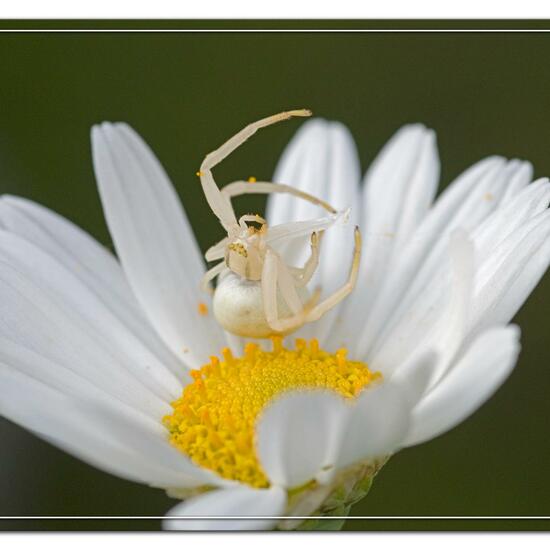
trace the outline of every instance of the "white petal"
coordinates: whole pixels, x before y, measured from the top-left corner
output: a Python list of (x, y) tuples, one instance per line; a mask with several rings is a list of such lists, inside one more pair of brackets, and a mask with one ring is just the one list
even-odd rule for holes
[[(329, 128), (330, 154), (327, 171), (326, 189), (323, 193), (329, 203), (338, 209), (351, 208), (349, 222), (346, 227), (337, 226), (325, 233), (321, 247), (322, 254), (319, 269), (319, 276), (313, 283), (321, 286), (325, 295), (332, 293), (346, 282), (353, 255), (354, 243), (353, 231), (360, 218), (360, 166), (353, 138), (345, 126), (333, 122)], [(315, 334), (320, 342), (324, 343), (345, 302), (334, 308), (315, 324)]]
[[(167, 517), (163, 522), (163, 528), (169, 530), (223, 531), (236, 530), (268, 530), (275, 526), (277, 519), (269, 519), (269, 516), (281, 516), (284, 512), (286, 504), (286, 492), (278, 487), (267, 489), (255, 489), (245, 486), (241, 486), (237, 488), (212, 491), (185, 501), (177, 505), (168, 512)], [(212, 516), (201, 518), (189, 519), (171, 518), (169, 516)], [(259, 518), (237, 519), (222, 519), (228, 516), (254, 516)]]
[(0, 312), (0, 336), (10, 340), (74, 371), (94, 385), (130, 406), (155, 418), (159, 418), (170, 410), (168, 402), (156, 393), (120, 361), (120, 356), (107, 347), (96, 332), (91, 331), (88, 323), (75, 311), (46, 292), (29, 277), (5, 262), (0, 262), (0, 301), (2, 305)]
[(0, 201), (0, 226), (31, 243), (55, 259), (75, 276), (132, 331), (139, 340), (145, 345), (169, 368), (180, 377), (186, 375), (184, 365), (171, 353), (155, 332), (145, 317), (130, 288), (119, 263), (110, 252), (86, 233), (66, 219), (40, 205), (18, 197), (3, 196)]
[(420, 125), (409, 125), (400, 129), (385, 146), (373, 162), (365, 177), (361, 218), (361, 229), (363, 237), (363, 250), (359, 280), (352, 299), (348, 302), (343, 316), (348, 321), (343, 328), (345, 333), (356, 331), (358, 325), (365, 327), (365, 334), (370, 334), (373, 317), (370, 313), (385, 282), (392, 258), (421, 222), (434, 197), (439, 177), (439, 160), (434, 132)]
[[(416, 274), (414, 281), (409, 280), (409, 286), (398, 311), (402, 311), (422, 292), (433, 282), (433, 275), (445, 254), (449, 235), (458, 228), (470, 232), (479, 225), (497, 208), (513, 174), (507, 165), (497, 159), (486, 159), (487, 163), (481, 162), (467, 171), (445, 190), (413, 237), (410, 242), (411, 248), (406, 254), (415, 253), (414, 248), (429, 245), (424, 250), (427, 254)], [(478, 166), (489, 168), (479, 174), (477, 170)], [(425, 237), (429, 237), (428, 244)]]
[(451, 234), (450, 243), (451, 278), (450, 301), (445, 313), (436, 327), (432, 327), (433, 335), (424, 346), (431, 346), (438, 352), (439, 360), (430, 383), (432, 384), (444, 373), (450, 362), (460, 348), (467, 333), (472, 310), (474, 295), (476, 252), (472, 241), (465, 231), (458, 229)]
[(114, 292), (127, 301), (131, 302), (131, 291), (126, 281), (121, 268), (115, 257), (104, 247), (89, 235), (71, 222), (52, 211), (36, 203), (19, 197), (4, 195), (0, 201), (0, 225), (12, 232), (22, 237), (38, 246), (72, 269), (91, 283), (106, 289), (111, 288)]
[(418, 226), (432, 202), (436, 192), (440, 169), (436, 141), (434, 132), (419, 124), (405, 126), (400, 129), (383, 148), (370, 167), (365, 177), (363, 223), (364, 234), (393, 232), (399, 240), (407, 236)]
[(474, 309), (470, 329), (479, 331), (491, 326), (507, 323), (521, 305), (548, 267), (549, 254), (548, 249), (548, 239), (550, 235), (550, 213), (546, 211), (534, 217), (517, 230), (498, 246), (479, 268), (477, 276), (477, 290)]
[(393, 452), (401, 447), (403, 440), (409, 429), (410, 415), (410, 408), (406, 393), (395, 383), (383, 381), (376, 385), (368, 386), (359, 396), (353, 406), (346, 428), (338, 461), (338, 467), (342, 468), (365, 460), (384, 456)]
[(316, 478), (324, 479), (323, 470), (328, 471), (333, 469), (337, 452), (343, 432), (343, 426), (349, 413), (349, 408), (341, 397), (333, 392), (315, 390), (287, 393), (266, 407), (256, 426), (257, 441), (256, 445), (258, 457), (263, 469), (271, 482), (292, 489)]
[(194, 464), (189, 458), (169, 443), (167, 430), (162, 426), (160, 420), (154, 423), (149, 422), (137, 422), (135, 416), (125, 407), (100, 407), (92, 403), (78, 403), (78, 408), (85, 419), (96, 427), (103, 434), (108, 434), (125, 445), (137, 455), (145, 459), (149, 462), (171, 471), (178, 471), (189, 478), (187, 482), (197, 485), (234, 486), (235, 482), (223, 479), (211, 471)]
[(524, 188), (495, 211), (472, 233), (475, 243), (477, 252), (480, 258), (486, 258), (494, 249), (531, 219), (547, 209), (550, 201), (550, 183), (547, 178), (542, 178)]
[(423, 350), (436, 350), (439, 359), (432, 383), (443, 374), (453, 356), (458, 350), (469, 328), (468, 322), (471, 316), (474, 284), (474, 254), (473, 245), (466, 233), (456, 230), (449, 240), (448, 258), (445, 264), (441, 265), (429, 289), (415, 301), (403, 315), (398, 325), (383, 338), (379, 349), (374, 350), (370, 364), (372, 369), (382, 371), (385, 375), (392, 372), (411, 357)]
[[(223, 346), (223, 333), (210, 316), (201, 316), (197, 308), (200, 301), (208, 302), (208, 297), (200, 294), (200, 280), (204, 271), (204, 265), (197, 245), (180, 202), (166, 174), (152, 152), (136, 133), (126, 124), (105, 124), (93, 128), (92, 137), (94, 166), (106, 219), (124, 270), (134, 292), (153, 325), (175, 354), (196, 365), (206, 360), (209, 354)], [(187, 348), (190, 355), (184, 355)]]
[(46, 385), (68, 396), (78, 399), (92, 399), (102, 402), (115, 402), (115, 397), (103, 390), (92, 381), (83, 377), (74, 370), (68, 368), (61, 364), (56, 363), (21, 345), (0, 336), (0, 362), (10, 368)]
[(189, 459), (170, 446), (159, 422), (155, 423), (143, 415), (105, 400), (76, 400), (26, 375), (0, 363), (0, 414), (51, 442), (68, 452), (93, 465), (115, 475), (136, 481), (162, 487), (191, 487), (212, 482), (213, 476), (190, 463)]
[(406, 445), (410, 446), (433, 438), (449, 430), (469, 416), (490, 397), (509, 375), (515, 364), (519, 353), (519, 329), (513, 326), (492, 329), (484, 333), (474, 342), (464, 355), (441, 380), (421, 401), (413, 412), (411, 431), (407, 434)]
[(427, 390), (431, 381), (434, 377), (439, 358), (437, 353), (431, 349), (418, 355), (396, 369), (390, 379), (392, 384), (398, 384), (403, 393), (406, 397), (410, 407), (414, 407)]
[[(323, 168), (318, 161), (326, 157), (327, 142), (326, 138), (328, 122), (320, 118), (315, 118), (304, 122), (284, 150), (278, 163), (274, 175), (274, 182), (291, 185), (305, 191), (312, 192), (319, 191), (324, 177), (322, 173)], [(294, 197), (283, 195), (275, 195), (269, 198), (266, 213), (269, 223), (278, 224), (296, 220), (297, 209), (307, 208), (311, 211), (306, 204), (298, 204)]]
[(550, 265), (550, 241), (547, 240), (529, 260), (518, 274), (514, 282), (509, 285), (506, 292), (498, 302), (494, 305), (490, 316), (486, 320), (487, 323), (507, 323), (511, 321), (538, 284)]
[[(0, 363), (3, 375), (2, 390), (5, 396), (0, 398), (0, 412), (24, 427), (38, 432), (53, 444), (102, 469), (126, 478), (159, 486), (176, 486), (182, 481), (180, 473), (166, 470), (127, 449), (124, 444), (124, 437), (109, 437), (109, 429), (99, 429), (99, 433), (90, 435), (90, 426), (78, 409), (78, 403), (93, 402), (98, 406), (112, 408), (116, 402), (113, 397), (73, 371), (5, 339), (0, 339)], [(34, 399), (34, 405), (30, 410), (25, 403), (29, 396)], [(59, 393), (44, 389), (42, 385), (58, 391)], [(59, 417), (50, 418), (59, 410)], [(142, 418), (136, 410), (136, 420)], [(39, 407), (47, 408), (46, 412)], [(46, 428), (43, 422), (49, 423)]]
[(502, 198), (502, 204), (504, 204), (511, 200), (528, 184), (532, 181), (533, 173), (533, 167), (530, 162), (513, 159), (509, 164), (512, 175), (511, 176), (506, 190)]
[[(374, 348), (379, 348), (384, 334), (400, 321), (413, 302), (421, 297), (423, 293), (430, 291), (431, 285), (436, 278), (435, 273), (444, 262), (449, 236), (454, 229), (462, 228), (468, 231), (478, 226), (495, 209), (507, 186), (511, 174), (506, 165), (504, 159), (491, 157), (476, 164), (465, 172), (447, 188), (426, 216), (424, 220), (395, 257), (383, 286), (373, 305), (372, 310), (362, 313), (369, 316), (359, 339), (359, 346), (354, 355), (359, 358), (371, 354)], [(351, 318), (352, 328), (358, 324), (359, 319)], [(372, 289), (365, 287), (372, 294)]]
[[(44, 293), (51, 297), (82, 318), (89, 332), (97, 334), (98, 340), (112, 352), (127, 369), (153, 391), (165, 399), (171, 401), (180, 395), (183, 381), (189, 381), (190, 377), (182, 367), (178, 378), (168, 369), (116, 315), (111, 309), (78, 278), (52, 257), (18, 236), (0, 230), (0, 260), (9, 264), (42, 289)], [(65, 337), (60, 333), (59, 338)]]
[[(347, 128), (341, 124), (320, 119), (312, 119), (303, 125), (284, 151), (274, 174), (274, 181), (290, 185), (328, 202), (337, 210), (355, 206), (358, 194), (359, 176), (359, 161), (353, 140)], [(327, 213), (319, 207), (285, 194), (275, 194), (269, 197), (266, 216), (270, 225), (274, 225), (313, 218)]]

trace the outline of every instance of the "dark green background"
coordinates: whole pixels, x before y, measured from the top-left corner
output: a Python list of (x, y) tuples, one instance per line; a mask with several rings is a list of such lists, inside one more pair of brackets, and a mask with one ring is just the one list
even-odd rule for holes
[[(317, 115), (347, 123), (356, 140), (364, 169), (382, 144), (404, 123), (420, 121), (437, 130), (444, 185), (477, 159), (495, 153), (532, 160), (537, 176), (550, 175), (550, 34), (426, 33), (271, 33), (0, 34), (0, 191), (32, 198), (69, 217), (103, 242), (110, 243), (96, 192), (90, 157), (89, 127), (102, 120), (125, 120), (135, 127), (154, 148), (177, 187), (203, 250), (223, 234), (207, 208), (194, 174), (203, 156), (247, 122), (292, 107), (311, 107)], [(503, 388), (467, 422), (432, 442), (399, 453), (381, 472), (369, 497), (352, 510), (357, 515), (550, 515), (550, 485), (548, 419), (550, 415), (550, 380), (547, 319), (550, 280), (541, 283), (515, 321), (523, 328), (523, 349), (518, 366)], [(79, 462), (6, 421), (0, 419), (0, 515), (161, 515), (175, 503), (162, 492), (122, 481)], [(290, 122), (264, 132), (217, 169), (219, 183), (251, 175), (268, 179), (283, 148), (300, 123)], [(390, 522), (347, 521), (347, 529), (406, 528), (547, 527), (541, 523)], [(83, 524), (91, 528), (158, 527), (158, 522)], [(3, 528), (37, 528), (46, 524), (10, 521), (0, 523)], [(81, 528), (82, 523), (48, 523), (55, 528)], [(239, 203), (246, 209), (263, 206), (259, 200)]]

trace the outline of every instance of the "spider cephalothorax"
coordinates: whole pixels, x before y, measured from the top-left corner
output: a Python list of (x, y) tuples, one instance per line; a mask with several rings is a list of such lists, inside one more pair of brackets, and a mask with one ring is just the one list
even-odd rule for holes
[[(267, 235), (267, 224), (265, 220), (259, 216), (255, 215), (245, 215), (239, 219), (240, 230), (227, 245), (225, 251), (225, 264), (229, 270), (242, 277), (248, 280), (257, 281), (261, 280), (264, 259), (266, 248), (265, 236)], [(260, 224), (259, 229), (252, 225), (247, 225), (248, 222), (255, 222)]]
[[(203, 285), (208, 290), (210, 280), (220, 276), (214, 295), (214, 314), (222, 326), (230, 332), (245, 337), (262, 338), (279, 333), (290, 333), (305, 323), (315, 321), (347, 296), (355, 285), (359, 266), (361, 243), (359, 229), (355, 228), (355, 248), (350, 272), (347, 282), (329, 297), (319, 303), (319, 291), (309, 294), (306, 287), (318, 266), (320, 241), (324, 231), (339, 221), (347, 219), (347, 211), (339, 212), (322, 200), (287, 185), (268, 182), (254, 182), (236, 181), (219, 190), (210, 170), (259, 129), (294, 116), (310, 116), (311, 112), (306, 109), (280, 113), (250, 124), (205, 158), (198, 173), (207, 200), (212, 210), (228, 233), (227, 237), (206, 251), (206, 261), (223, 260), (205, 274)], [(264, 219), (257, 215), (247, 214), (237, 219), (231, 203), (231, 197), (251, 193), (256, 194), (287, 193), (320, 206), (329, 212), (326, 217), (313, 220), (295, 222), (269, 227)], [(303, 237), (310, 234), (311, 244), (311, 254), (303, 267), (288, 266), (272, 246), (278, 241)], [(260, 226), (249, 225), (255, 223)]]

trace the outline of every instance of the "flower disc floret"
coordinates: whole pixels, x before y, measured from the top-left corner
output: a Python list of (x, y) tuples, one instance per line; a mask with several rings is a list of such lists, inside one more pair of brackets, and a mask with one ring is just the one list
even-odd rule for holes
[(214, 471), (224, 478), (238, 481), (260, 488), (269, 486), (269, 482), (259, 463), (255, 448), (255, 427), (261, 412), (273, 399), (287, 391), (305, 389), (330, 389), (351, 400), (369, 384), (382, 375), (370, 371), (365, 363), (347, 360), (347, 350), (341, 349), (333, 354), (320, 350), (317, 340), (313, 339), (308, 346), (305, 340), (297, 339), (295, 351), (283, 347), (281, 338), (277, 337), (273, 339), (273, 351), (264, 351), (252, 342), (246, 345), (243, 357), (236, 359), (228, 348), (222, 350), (223, 361), (213, 356), (210, 363), (198, 370), (190, 371), (194, 381), (185, 388), (181, 397), (172, 403), (173, 413), (164, 418), (164, 423), (170, 433), (170, 441), (199, 465)]

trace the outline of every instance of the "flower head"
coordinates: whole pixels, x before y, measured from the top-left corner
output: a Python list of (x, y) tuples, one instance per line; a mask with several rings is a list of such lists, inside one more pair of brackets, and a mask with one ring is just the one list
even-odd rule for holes
[[(530, 163), (494, 157), (484, 159), (462, 174), (435, 200), (440, 170), (434, 133), (418, 124), (399, 129), (372, 164), (361, 187), (358, 159), (350, 133), (342, 125), (315, 119), (304, 124), (283, 155), (274, 178), (343, 210), (351, 206), (351, 226), (358, 225), (363, 235), (362, 260), (354, 293), (316, 322), (304, 325), (292, 338), (257, 344), (223, 332), (211, 314), (211, 299), (199, 291), (205, 267), (186, 215), (161, 165), (141, 138), (125, 124), (97, 125), (92, 132), (94, 164), (104, 211), (118, 258), (64, 218), (26, 199), (4, 196), (0, 202), (0, 298), (3, 304), (0, 328), (0, 413), (93, 465), (120, 476), (166, 490), (183, 501), (169, 513), (174, 516), (266, 516), (262, 519), (167, 519), (168, 528), (294, 528), (300, 521), (279, 521), (276, 517), (328, 512), (341, 505), (344, 511), (364, 492), (386, 459), (397, 450), (435, 437), (461, 422), (487, 399), (511, 372), (519, 352), (519, 329), (508, 324), (546, 271), (550, 258), (549, 182), (544, 178), (533, 183)], [(310, 283), (329, 293), (341, 284), (341, 265), (348, 263), (353, 243), (345, 227), (330, 227), (321, 243), (324, 259)], [(323, 215), (319, 207), (282, 194), (269, 197), (266, 219), (269, 225), (308, 220)], [(280, 243), (278, 252), (288, 265), (302, 265), (309, 253), (309, 238)]]

